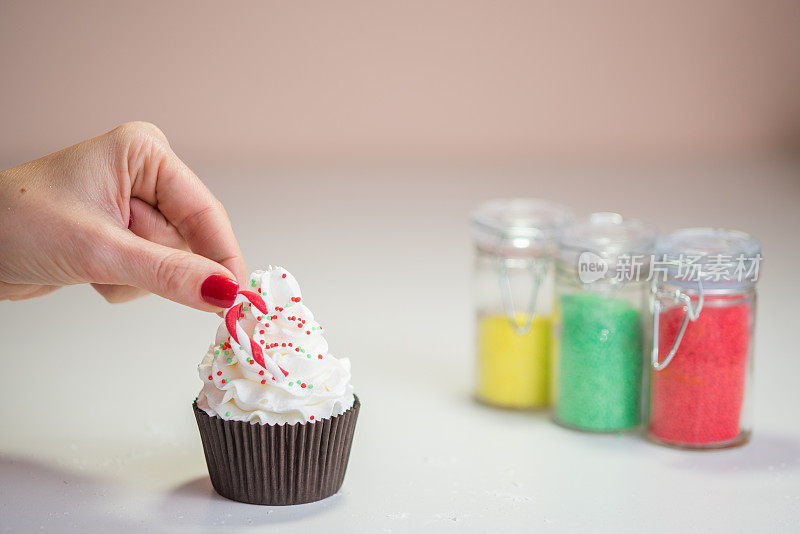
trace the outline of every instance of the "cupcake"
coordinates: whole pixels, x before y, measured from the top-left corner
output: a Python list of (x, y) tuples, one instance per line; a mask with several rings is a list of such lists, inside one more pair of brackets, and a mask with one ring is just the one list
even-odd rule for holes
[(204, 386), (193, 405), (213, 487), (221, 496), (241, 502), (269, 505), (289, 505), (317, 501), (336, 493), (342, 485), (348, 461), (360, 404), (350, 382), (350, 361), (345, 358), (338, 359), (329, 353), (323, 329), (305, 305), (295, 278), (282, 267), (271, 267), (265, 271), (256, 271), (250, 276), (246, 289), (240, 291), (232, 307), (226, 310), (215, 340), (197, 369)]

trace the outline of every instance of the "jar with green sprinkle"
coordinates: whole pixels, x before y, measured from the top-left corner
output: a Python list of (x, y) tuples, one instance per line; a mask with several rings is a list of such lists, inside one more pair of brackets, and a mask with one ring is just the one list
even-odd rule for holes
[(639, 426), (641, 417), (641, 387), (645, 349), (648, 340), (649, 274), (656, 232), (652, 227), (638, 220), (626, 219), (615, 213), (596, 213), (566, 229), (559, 240), (556, 268), (556, 301), (553, 320), (552, 379), (555, 421), (563, 426), (584, 431), (614, 432)]

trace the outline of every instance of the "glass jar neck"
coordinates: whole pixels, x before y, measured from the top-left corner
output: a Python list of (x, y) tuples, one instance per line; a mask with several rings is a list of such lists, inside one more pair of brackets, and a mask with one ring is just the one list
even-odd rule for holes
[(687, 280), (679, 278), (667, 277), (657, 283), (658, 290), (677, 290), (690, 296), (702, 293), (706, 295), (728, 295), (747, 294), (755, 291), (756, 285), (754, 281), (731, 282), (724, 282), (709, 280)]
[(552, 259), (554, 245), (548, 242), (538, 243), (532, 246), (530, 244), (524, 247), (516, 246), (512, 241), (499, 240), (490, 242), (484, 241), (475, 241), (476, 252), (481, 256), (500, 258), (517, 259), (535, 259), (548, 260)]

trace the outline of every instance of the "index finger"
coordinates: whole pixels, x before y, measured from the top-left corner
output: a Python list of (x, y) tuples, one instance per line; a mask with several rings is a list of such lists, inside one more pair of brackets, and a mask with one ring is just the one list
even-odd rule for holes
[(140, 158), (128, 159), (135, 166), (140, 165), (141, 169), (128, 169), (132, 178), (131, 194), (158, 209), (185, 239), (192, 251), (219, 263), (231, 271), (242, 284), (246, 278), (245, 264), (225, 209), (201, 181), (172, 151), (169, 145), (153, 136), (146, 143), (153, 143), (149, 150), (142, 150)]

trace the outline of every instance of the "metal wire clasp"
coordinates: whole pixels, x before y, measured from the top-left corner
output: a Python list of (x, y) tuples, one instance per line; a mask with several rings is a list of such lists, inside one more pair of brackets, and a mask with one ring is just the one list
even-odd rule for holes
[(532, 278), (532, 286), (530, 298), (526, 311), (524, 320), (521, 325), (517, 319), (517, 313), (508, 272), (507, 260), (500, 252), (502, 241), (496, 255), (498, 280), (500, 285), (504, 311), (515, 333), (521, 336), (526, 335), (530, 330), (534, 321), (539, 289), (547, 269), (546, 265), (533, 258), (527, 259), (527, 269), (530, 273)]
[[(697, 307), (693, 304), (690, 296), (678, 289), (671, 292), (661, 291), (655, 291), (653, 302), (653, 346), (651, 360), (653, 368), (657, 371), (663, 370), (671, 361), (674, 357), (679, 347), (689, 322), (694, 321), (698, 318), (704, 304), (704, 291), (701, 281), (697, 281), (698, 293), (698, 298)], [(663, 362), (659, 363), (659, 333), (661, 304), (659, 299), (669, 297), (678, 302), (683, 302), (684, 316), (682, 323), (672, 347)]]

